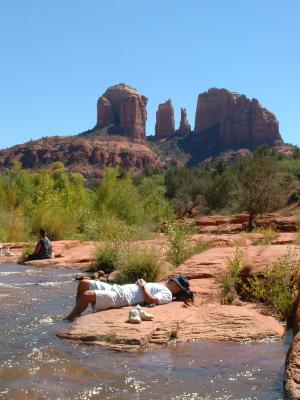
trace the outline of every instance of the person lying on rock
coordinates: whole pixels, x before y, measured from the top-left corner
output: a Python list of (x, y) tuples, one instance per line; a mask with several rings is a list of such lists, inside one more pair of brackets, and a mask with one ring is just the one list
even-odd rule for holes
[(189, 300), (193, 301), (193, 293), (189, 288), (189, 280), (184, 276), (180, 275), (171, 277), (164, 283), (148, 283), (144, 280), (140, 279), (134, 284), (127, 284), (123, 285), (111, 284), (97, 280), (83, 280), (79, 282), (76, 297), (76, 305), (69, 315), (63, 319), (71, 321), (80, 316), (87, 308), (90, 303), (94, 310), (104, 310), (112, 308), (119, 308), (129, 306), (155, 304), (153, 305), (165, 304), (169, 303), (173, 300)]
[(35, 249), (33, 253), (27, 256), (24, 261), (47, 259), (53, 258), (52, 257), (52, 246), (51, 242), (47, 236), (46, 237), (46, 232), (45, 230), (41, 228), (39, 232), (40, 234), (40, 239), (36, 245)]

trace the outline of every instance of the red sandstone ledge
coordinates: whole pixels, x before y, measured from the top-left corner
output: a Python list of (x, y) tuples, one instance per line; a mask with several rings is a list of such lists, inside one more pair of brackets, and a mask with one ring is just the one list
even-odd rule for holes
[[(175, 270), (175, 274), (186, 274), (190, 279), (192, 288), (197, 294), (195, 306), (187, 306), (180, 302), (176, 302), (166, 305), (154, 307), (151, 311), (154, 315), (154, 320), (149, 322), (143, 322), (139, 325), (134, 325), (127, 323), (129, 307), (121, 309), (91, 313), (80, 317), (73, 324), (65, 325), (58, 333), (59, 337), (77, 340), (85, 343), (96, 344), (108, 348), (122, 351), (139, 350), (157, 345), (166, 344), (175, 340), (183, 341), (209, 339), (226, 340), (236, 340), (240, 341), (282, 337), (285, 332), (285, 326), (272, 316), (266, 314), (266, 310), (259, 306), (249, 303), (239, 302), (235, 305), (220, 305), (220, 289), (219, 279), (228, 269), (228, 261), (234, 257), (236, 249), (232, 247), (216, 247), (191, 257)], [(290, 250), (295, 258), (299, 259), (299, 246), (273, 245), (271, 246), (255, 246), (241, 247), (245, 261), (245, 270), (249, 274), (259, 273)]]

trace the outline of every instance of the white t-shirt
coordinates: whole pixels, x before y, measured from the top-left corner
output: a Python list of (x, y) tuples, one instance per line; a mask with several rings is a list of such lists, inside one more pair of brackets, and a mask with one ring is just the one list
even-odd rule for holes
[[(145, 301), (143, 289), (136, 284), (127, 284), (121, 286), (123, 294), (127, 301), (129, 305), (134, 305), (142, 303)], [(165, 304), (171, 302), (173, 297), (171, 292), (165, 285), (158, 283), (146, 283), (146, 287), (150, 294), (154, 297), (159, 300), (159, 304)]]

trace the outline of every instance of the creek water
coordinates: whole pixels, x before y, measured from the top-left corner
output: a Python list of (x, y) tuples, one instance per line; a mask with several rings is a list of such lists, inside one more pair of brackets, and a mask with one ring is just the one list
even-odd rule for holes
[(291, 339), (288, 334), (282, 341), (258, 343), (235, 343), (208, 341), (172, 345), (155, 350), (139, 353), (118, 353), (57, 338), (55, 334), (64, 323), (61, 319), (73, 305), (76, 283), (73, 278), (76, 271), (62, 268), (52, 268), (34, 269), (28, 266), (10, 265), (0, 265), (0, 399), (26, 400), (45, 399), (56, 399), (151, 400), (223, 400), (227, 399), (242, 400), (278, 400), (284, 398), (282, 386), (284, 360)]

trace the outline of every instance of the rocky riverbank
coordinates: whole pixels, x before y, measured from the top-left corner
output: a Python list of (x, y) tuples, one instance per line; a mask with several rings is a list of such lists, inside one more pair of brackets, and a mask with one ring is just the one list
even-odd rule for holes
[[(61, 338), (73, 339), (79, 342), (99, 345), (103, 347), (120, 351), (135, 351), (147, 348), (152, 348), (176, 341), (185, 341), (209, 339), (241, 341), (262, 340), (268, 338), (281, 338), (287, 328), (273, 316), (267, 313), (264, 307), (246, 302), (239, 301), (231, 305), (220, 305), (220, 278), (228, 269), (228, 260), (233, 259), (237, 245), (242, 252), (244, 261), (244, 272), (250, 275), (258, 274), (289, 251), (299, 259), (298, 235), (290, 233), (277, 233), (268, 239), (269, 245), (259, 245), (267, 240), (264, 234), (258, 233), (218, 234), (198, 234), (190, 236), (189, 240), (193, 243), (213, 243), (215, 247), (191, 257), (176, 269), (171, 274), (184, 274), (189, 277), (191, 285), (197, 296), (194, 307), (178, 302), (152, 308), (150, 312), (154, 314), (154, 320), (137, 325), (127, 324), (127, 320), (129, 308), (87, 314), (77, 319), (74, 323), (65, 325), (57, 334)], [(27, 262), (36, 267), (57, 266), (86, 269), (94, 262), (97, 243), (74, 241), (53, 241), (53, 248), (57, 258)], [(294, 339), (286, 359), (285, 389), (294, 400), (300, 398), (300, 295), (294, 323), (295, 329)], [(134, 246), (154, 248), (164, 260), (168, 247), (168, 241), (161, 235), (153, 240), (135, 242)], [(0, 263), (15, 263), (30, 243), (8, 243), (3, 246), (12, 248), (14, 255), (0, 257)]]
[[(228, 271), (228, 260), (233, 259), (235, 254), (235, 247), (215, 247), (204, 252), (193, 256), (176, 269), (172, 274), (184, 274), (190, 279), (192, 290), (196, 292), (196, 301), (194, 306), (187, 306), (182, 303), (176, 302), (166, 305), (156, 307), (150, 310), (154, 315), (154, 320), (150, 322), (145, 322), (140, 325), (133, 325), (126, 323), (129, 308), (93, 313), (81, 317), (58, 333), (60, 337), (78, 340), (120, 350), (135, 350), (160, 344), (164, 344), (174, 340), (184, 341), (206, 339), (231, 340), (258, 340), (268, 338), (281, 338), (285, 332), (285, 326), (273, 316), (267, 314), (265, 308), (250, 303), (238, 301), (235, 305), (220, 305), (220, 298), (221, 288), (219, 278)], [(299, 247), (292, 245), (250, 246), (240, 247), (246, 264), (244, 270), (250, 275), (259, 273), (289, 251), (299, 257)]]

